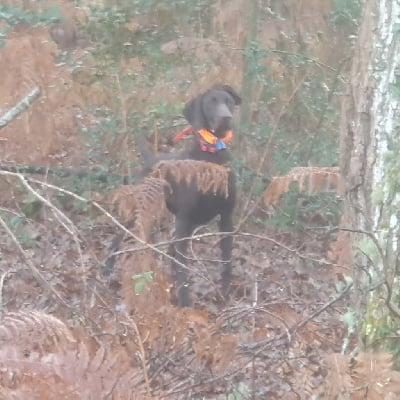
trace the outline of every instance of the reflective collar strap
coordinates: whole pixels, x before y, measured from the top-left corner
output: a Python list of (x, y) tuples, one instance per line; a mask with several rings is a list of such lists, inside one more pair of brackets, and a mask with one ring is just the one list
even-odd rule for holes
[(217, 137), (211, 132), (205, 129), (201, 129), (197, 133), (200, 137), (199, 139), (201, 150), (209, 152), (214, 153), (223, 149), (226, 149), (226, 143), (231, 142), (233, 136), (232, 131), (228, 131), (225, 136), (221, 139)]

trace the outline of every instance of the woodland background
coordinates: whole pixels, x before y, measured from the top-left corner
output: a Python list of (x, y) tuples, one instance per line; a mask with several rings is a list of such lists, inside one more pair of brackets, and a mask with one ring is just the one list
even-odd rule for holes
[[(6, 1), (0, 5), (0, 68), (2, 72), (0, 118), (36, 87), (42, 92), (23, 113), (0, 129), (0, 314), (0, 399), (360, 399), (396, 399), (399, 394), (400, 381), (389, 353), (351, 355), (355, 345), (353, 313), (349, 306), (350, 272), (347, 244), (338, 232), (342, 208), (338, 187), (340, 97), (346, 85), (362, 6), (359, 0), (212, 0)], [(241, 93), (244, 103), (237, 112), (235, 136), (232, 146), (240, 193), (236, 214), (233, 294), (227, 304), (219, 296), (219, 250), (215, 224), (199, 228), (190, 247), (195, 309), (176, 309), (170, 295), (171, 276), (167, 251), (172, 239), (172, 219), (163, 207), (162, 189), (137, 180), (141, 161), (135, 151), (138, 141), (144, 138), (158, 151), (172, 151), (171, 137), (186, 125), (180, 114), (185, 101), (217, 83), (229, 84)], [(132, 218), (136, 223), (130, 234), (126, 228), (122, 250), (110, 275), (104, 269), (113, 239)], [(37, 166), (45, 167), (40, 174), (27, 174)]]

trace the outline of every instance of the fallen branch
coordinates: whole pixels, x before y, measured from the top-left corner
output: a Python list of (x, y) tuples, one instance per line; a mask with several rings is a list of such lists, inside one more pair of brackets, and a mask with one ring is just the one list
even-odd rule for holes
[(44, 276), (41, 272), (34, 264), (29, 256), (22, 247), (16, 237), (8, 226), (0, 216), (0, 226), (3, 227), (14, 243), (23, 259), (30, 270), (34, 278), (35, 278), (42, 288), (52, 293), (60, 303), (67, 308), (71, 310), (76, 310), (71, 305), (67, 303), (55, 288), (46, 280)]
[[(315, 318), (319, 315), (324, 311), (343, 298), (349, 293), (351, 288), (354, 286), (351, 282), (344, 290), (335, 297), (324, 304), (308, 316), (302, 320), (295, 324), (289, 329), (289, 333), (292, 334), (304, 327), (307, 323)], [(256, 351), (255, 356), (260, 356), (267, 348), (273, 344), (276, 346), (277, 341), (283, 340), (286, 335), (287, 337), (287, 332), (283, 332), (279, 335), (274, 337), (252, 343), (242, 344), (239, 349), (244, 353), (252, 352)]]
[(131, 182), (135, 179), (130, 179), (126, 176), (117, 174), (112, 174), (107, 171), (101, 170), (77, 170), (63, 167), (49, 166), (37, 166), (25, 164), (0, 163), (0, 171), (4, 171), (19, 174), (48, 175), (56, 176), (62, 178), (73, 177), (79, 179), (87, 178), (102, 182), (120, 182), (126, 184)]
[(0, 119), (0, 128), (2, 128), (12, 121), (14, 119), (29, 107), (33, 102), (35, 100), (39, 97), (41, 92), (39, 87), (37, 87), (32, 90), (16, 105), (4, 114)]
[[(147, 242), (133, 233), (117, 220), (103, 207), (95, 201), (87, 199), (72, 192), (54, 185), (34, 179), (25, 178), (22, 174), (4, 171), (0, 171), (0, 175), (15, 177), (21, 181), (21, 182), (32, 194), (58, 214), (64, 222), (68, 222), (70, 220), (53, 205), (45, 199), (38, 193), (32, 190), (28, 183), (34, 183), (67, 195), (80, 201), (85, 204), (89, 204), (96, 208), (114, 224), (126, 234), (131, 237), (146, 248), (148, 248), (170, 260), (175, 262), (183, 268), (187, 268), (187, 266), (177, 260), (172, 256), (167, 253), (160, 250), (152, 244)], [(68, 228), (68, 224), (66, 224), (66, 228)]]

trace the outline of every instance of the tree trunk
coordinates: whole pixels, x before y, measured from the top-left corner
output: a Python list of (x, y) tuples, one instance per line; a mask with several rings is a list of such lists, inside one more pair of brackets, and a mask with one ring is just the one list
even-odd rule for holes
[(383, 331), (387, 332), (400, 326), (400, 313), (396, 306), (400, 284), (396, 269), (400, 266), (400, 220), (400, 132), (399, 128), (400, 116), (399, 90), (400, 44), (398, 29), (400, 10), (400, 0), (366, 0), (358, 38), (355, 46), (348, 91), (343, 100), (341, 127), (341, 165), (342, 183), (345, 205), (344, 226), (354, 231), (348, 233), (353, 257), (351, 261), (354, 286), (352, 305), (355, 312), (360, 344), (368, 346), (378, 338)]

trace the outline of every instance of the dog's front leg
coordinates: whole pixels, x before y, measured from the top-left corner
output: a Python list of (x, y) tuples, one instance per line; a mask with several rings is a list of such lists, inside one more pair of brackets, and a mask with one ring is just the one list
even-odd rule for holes
[[(189, 291), (189, 283), (187, 280), (187, 276), (184, 265), (186, 264), (186, 256), (185, 258), (188, 242), (188, 240), (181, 240), (176, 243), (174, 247), (175, 249), (174, 256), (176, 260), (173, 263), (173, 267), (175, 274), (175, 279), (177, 291), (178, 302), (178, 306), (183, 307), (191, 307), (191, 301)], [(194, 228), (187, 220), (187, 218), (182, 218), (176, 217), (175, 235), (175, 239), (179, 239), (186, 238), (191, 236)]]
[[(226, 235), (221, 239), (220, 244), (222, 260), (223, 267), (222, 276), (222, 293), (225, 298), (227, 298), (230, 286), (232, 270), (231, 260), (232, 256), (232, 249), (233, 239), (232, 235)], [(220, 232), (233, 232), (233, 227), (232, 214), (233, 213), (229, 212), (221, 214), (219, 225)]]

